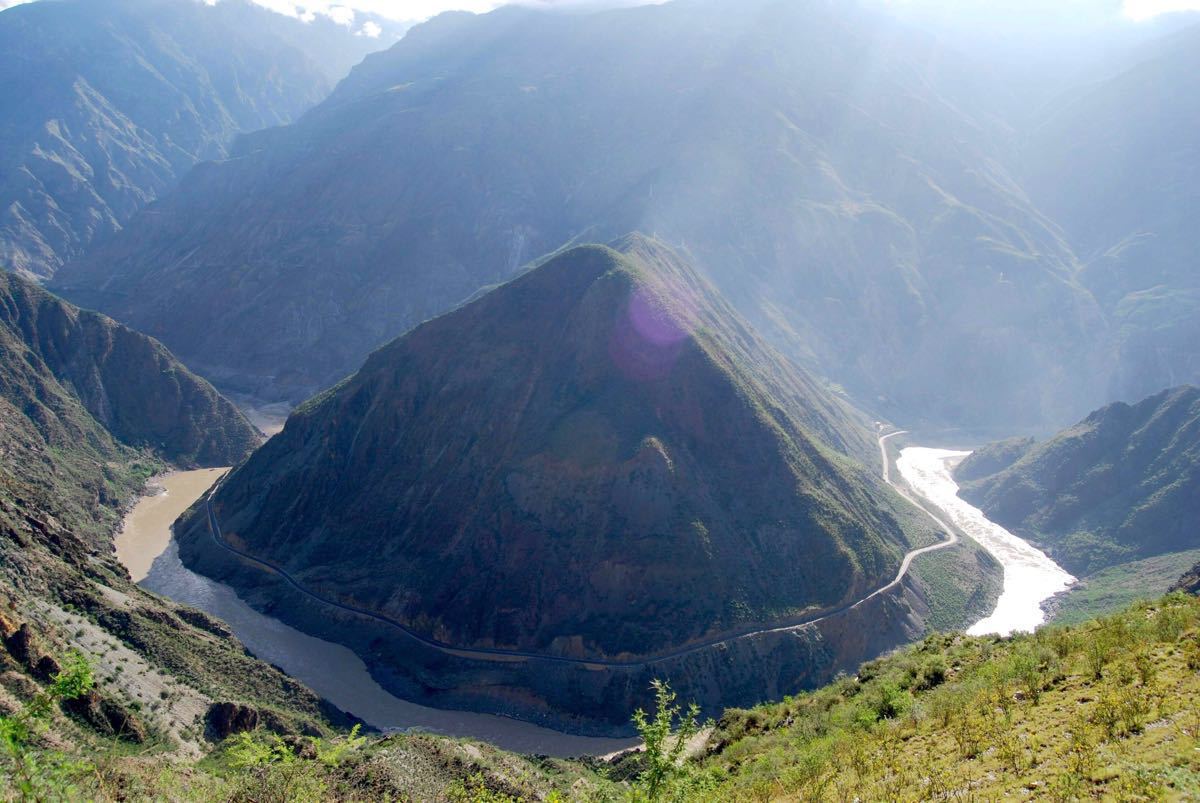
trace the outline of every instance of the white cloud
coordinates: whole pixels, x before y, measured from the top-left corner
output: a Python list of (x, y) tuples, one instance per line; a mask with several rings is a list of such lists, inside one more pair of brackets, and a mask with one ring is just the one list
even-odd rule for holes
[(1124, 0), (1123, 9), (1125, 16), (1136, 21), (1143, 21), (1165, 13), (1188, 11), (1200, 11), (1200, 0)]
[(258, 4), (273, 11), (300, 19), (311, 20), (317, 15), (324, 15), (343, 25), (353, 25), (355, 12), (375, 14), (385, 18), (401, 21), (423, 20), (447, 10), (463, 10), (475, 12), (489, 11), (504, 3), (497, 0), (252, 0)]
[(373, 21), (367, 21), (360, 29), (356, 35), (363, 36), (374, 39), (379, 38), (383, 31), (382, 27)]

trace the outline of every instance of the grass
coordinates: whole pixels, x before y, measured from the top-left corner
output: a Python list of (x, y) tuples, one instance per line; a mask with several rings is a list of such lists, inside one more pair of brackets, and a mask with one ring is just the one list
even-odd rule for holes
[(819, 691), (774, 705), (726, 713), (713, 738), (714, 750), (696, 769), (717, 780), (711, 800), (803, 800), (1074, 799), (1090, 797), (1155, 800), (1200, 797), (1200, 601), (1175, 594), (1157, 602), (1137, 604), (1121, 614), (1071, 627), (1051, 627), (1010, 639), (936, 635), (895, 656), (864, 665), (856, 678), (846, 678)]
[(929, 604), (928, 627), (933, 630), (947, 631), (965, 628), (988, 615), (1003, 590), (1003, 575), (1001, 566), (980, 546), (969, 539), (962, 539), (957, 545), (917, 557), (910, 570), (917, 579)]
[(1135, 601), (1158, 597), (1166, 592), (1177, 579), (1200, 560), (1200, 549), (1162, 555), (1110, 567), (1088, 576), (1055, 600), (1051, 619), (1056, 623), (1075, 624), (1097, 616), (1109, 614), (1127, 607)]

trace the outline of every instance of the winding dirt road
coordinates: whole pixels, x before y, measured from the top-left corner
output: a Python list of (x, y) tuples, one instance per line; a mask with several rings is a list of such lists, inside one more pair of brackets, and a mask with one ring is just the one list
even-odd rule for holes
[(277, 576), (306, 597), (335, 609), (385, 624), (422, 646), (462, 658), (496, 661), (533, 660), (592, 667), (633, 668), (652, 665), (736, 641), (762, 635), (797, 630), (851, 610), (899, 586), (909, 570), (914, 559), (921, 555), (950, 547), (959, 541), (954, 530), (903, 487), (892, 482), (886, 441), (906, 432), (898, 431), (879, 437), (883, 479), (904, 498), (923, 512), (941, 528), (946, 538), (939, 543), (910, 551), (904, 557), (894, 580), (858, 600), (831, 610), (818, 611), (769, 628), (757, 626), (678, 648), (661, 654), (629, 661), (592, 658), (578, 658), (523, 651), (494, 648), (464, 648), (425, 637), (398, 621), (382, 614), (342, 603), (319, 595), (304, 587), (281, 567), (235, 548), (225, 542), (211, 499), (225, 478), (220, 479), (208, 492), (205, 501), (210, 534), (214, 543), (220, 548)]

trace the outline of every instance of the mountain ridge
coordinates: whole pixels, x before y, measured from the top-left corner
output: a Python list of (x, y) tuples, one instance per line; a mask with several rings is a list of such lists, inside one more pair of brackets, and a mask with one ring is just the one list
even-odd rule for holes
[(978, 465), (991, 462), (996, 446), (981, 450), (962, 462), (955, 475), (977, 478), (962, 483), (962, 497), (979, 506), (991, 519), (1047, 549), (1069, 572), (1082, 574), (1145, 557), (1200, 547), (1194, 528), (1200, 491), (1200, 388), (1185, 386), (1158, 393), (1133, 405), (1119, 402), (1095, 411), (1077, 425), (1038, 445), (1026, 440), (1018, 458), (1012, 451), (1011, 442), (1002, 445), (1008, 465), (992, 475), (979, 476)]
[(182, 0), (68, 0), (17, 5), (0, 13), (0, 71), (22, 79), (0, 93), (0, 258), (0, 267), (45, 280), (98, 241), (118, 231), (136, 211), (164, 193), (196, 162), (225, 156), (236, 134), (288, 122), (324, 97), (348, 65), (341, 54), (369, 52), (375, 40), (356, 36), (325, 18), (308, 25), (241, 0), (224, 0), (218, 6)]
[[(159, 337), (220, 387), (252, 395), (298, 401), (340, 379), (381, 343), (512, 275), (522, 266), (573, 242), (604, 241), (640, 229), (688, 250), (700, 270), (771, 342), (805, 367), (830, 377), (888, 417), (1059, 421), (1089, 407), (1107, 373), (1106, 323), (1094, 299), (1077, 281), (1078, 261), (1056, 227), (1031, 205), (1007, 169), (1011, 134), (987, 112), (988, 85), (935, 41), (851, 5), (757, 1), (723, 27), (714, 25), (715, 3), (682, 3), (572, 16), (511, 9), (480, 16), (445, 15), (413, 29), (400, 44), (362, 64), (330, 99), (292, 126), (243, 138), (236, 165), (207, 165), (97, 253), (63, 271), (61, 291)], [(1002, 400), (957, 387), (980, 370), (995, 375)]]

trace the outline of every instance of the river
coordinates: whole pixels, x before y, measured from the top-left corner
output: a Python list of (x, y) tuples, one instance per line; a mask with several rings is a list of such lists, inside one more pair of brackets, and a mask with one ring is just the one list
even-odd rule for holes
[(981, 511), (958, 497), (959, 487), (952, 477), (951, 469), (971, 452), (908, 446), (902, 450), (896, 464), (899, 473), (914, 491), (944, 511), (951, 521), (998, 560), (1004, 571), (1003, 591), (993, 612), (967, 630), (972, 635), (996, 634), (1005, 635), (1020, 631), (1032, 631), (1046, 620), (1041, 603), (1070, 586), (1076, 580), (1040, 550), (991, 521)]
[(171, 524), (224, 473), (224, 469), (172, 473), (155, 481), (159, 494), (142, 498), (126, 518), (122, 532), (117, 539), (117, 556), (141, 586), (181, 603), (191, 605), (225, 621), (252, 654), (279, 667), (340, 708), (358, 716), (383, 731), (418, 730), (485, 741), (512, 752), (558, 756), (602, 755), (636, 746), (639, 740), (584, 737), (566, 734), (510, 718), (477, 713), (429, 708), (405, 701), (387, 692), (373, 679), (362, 660), (351, 649), (306, 634), (257, 611), (240, 599), (232, 588), (191, 571), (183, 565), (170, 532)]

